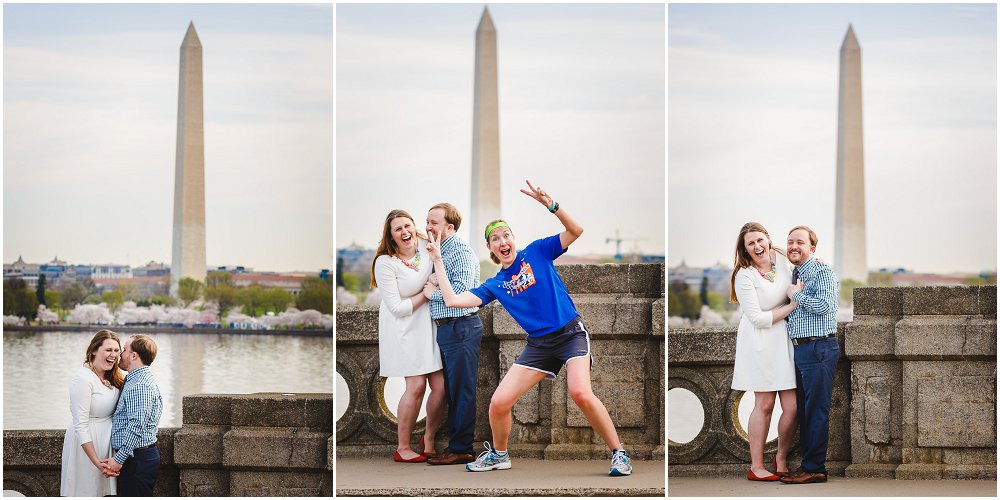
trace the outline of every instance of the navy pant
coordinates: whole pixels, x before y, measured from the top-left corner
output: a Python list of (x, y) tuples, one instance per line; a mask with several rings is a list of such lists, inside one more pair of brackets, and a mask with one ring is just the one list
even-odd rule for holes
[(117, 495), (130, 497), (153, 496), (153, 492), (157, 479), (160, 463), (160, 455), (156, 446), (145, 449), (136, 449), (133, 456), (125, 460), (117, 480)]
[(448, 399), (448, 423), (451, 430), (450, 440), (448, 446), (453, 453), (472, 454), (476, 415), (476, 399), (478, 366), (483, 326), (480, 318), (475, 314), (450, 321), (437, 329), (437, 340), (443, 359), (446, 394)]
[(829, 437), (829, 417), (835, 372), (840, 353), (839, 345), (836, 337), (829, 337), (794, 346), (794, 359), (796, 371), (797, 393), (797, 414), (800, 432), (800, 445), (803, 469), (808, 472), (818, 472), (827, 473), (825, 466)]

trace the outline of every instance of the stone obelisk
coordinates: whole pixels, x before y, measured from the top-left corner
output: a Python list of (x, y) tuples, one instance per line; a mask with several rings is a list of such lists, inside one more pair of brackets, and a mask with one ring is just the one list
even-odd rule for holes
[(176, 296), (179, 279), (192, 278), (204, 282), (206, 273), (204, 162), (203, 78), (202, 71), (202, 46), (192, 21), (180, 48), (179, 94), (175, 178), (172, 256), (170, 293)]
[(501, 209), (500, 184), (498, 90), (496, 31), (488, 9), (485, 7), (476, 32), (473, 149), (471, 183), (471, 216), (469, 220), (470, 242), (480, 260), (489, 259), (489, 253), (484, 244), (475, 242), (480, 238), (487, 223), (500, 217)]
[(850, 25), (840, 51), (839, 111), (838, 116), (837, 170), (834, 261), (835, 271), (841, 280), (852, 279), (863, 283), (867, 281), (864, 169), (862, 111), (862, 83), (861, 50), (853, 29)]

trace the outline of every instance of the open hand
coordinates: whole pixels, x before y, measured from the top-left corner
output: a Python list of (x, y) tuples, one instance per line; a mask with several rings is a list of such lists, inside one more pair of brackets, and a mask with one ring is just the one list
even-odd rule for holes
[(526, 195), (535, 199), (548, 209), (552, 204), (552, 197), (540, 187), (534, 187), (527, 179), (526, 182), (529, 190), (523, 189), (523, 188), (519, 190)]
[(795, 284), (790, 285), (787, 290), (787, 296), (792, 300), (794, 293), (804, 290), (804, 283), (800, 278), (799, 281)]

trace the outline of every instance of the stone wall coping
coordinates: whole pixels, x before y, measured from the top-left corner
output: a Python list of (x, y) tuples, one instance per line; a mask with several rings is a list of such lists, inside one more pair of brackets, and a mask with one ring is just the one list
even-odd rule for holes
[(914, 315), (978, 315), (995, 318), (997, 309), (997, 285), (949, 286), (902, 287), (862, 287), (854, 289), (854, 311), (855, 317), (866, 315), (884, 315), (891, 316)]

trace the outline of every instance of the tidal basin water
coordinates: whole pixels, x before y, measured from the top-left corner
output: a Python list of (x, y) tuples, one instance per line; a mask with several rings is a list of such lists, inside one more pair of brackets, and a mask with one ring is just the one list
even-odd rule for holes
[[(182, 396), (200, 393), (238, 393), (271, 392), (296, 393), (314, 392), (333, 393), (333, 336), (310, 337), (281, 334), (262, 335), (224, 334), (160, 333), (151, 335), (158, 344), (158, 355), (150, 367), (162, 392), (164, 408), (159, 427), (180, 427), (182, 423)], [(70, 380), (83, 361), (85, 350), (97, 328), (89, 332), (3, 332), (3, 429), (66, 429), (70, 421), (68, 388)], [(128, 333), (119, 335), (124, 343)]]

